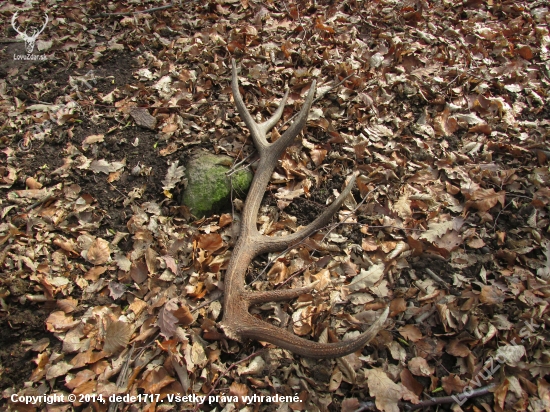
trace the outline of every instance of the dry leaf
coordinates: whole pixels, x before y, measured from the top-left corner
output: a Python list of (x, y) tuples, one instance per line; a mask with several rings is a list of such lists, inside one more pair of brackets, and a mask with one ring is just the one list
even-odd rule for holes
[(244, 406), (247, 402), (244, 396), (248, 396), (248, 389), (246, 385), (244, 384), (239, 383), (235, 381), (230, 385), (229, 392), (230, 396), (234, 397), (235, 395), (238, 399), (238, 401), (234, 404), (239, 408), (240, 408)]
[(109, 242), (101, 238), (96, 238), (91, 245), (86, 254), (85, 258), (91, 263), (95, 265), (101, 265), (109, 261), (110, 261), (110, 252)]
[(418, 396), (424, 391), (424, 387), (421, 383), (416, 380), (409, 370), (405, 368), (401, 371), (400, 375), (401, 383), (409, 390), (414, 393)]
[(487, 285), (482, 287), (480, 296), (480, 300), (482, 303), (494, 305), (503, 303), (505, 298), (504, 294), (498, 287)]
[(98, 135), (90, 135), (85, 138), (82, 143), (82, 146), (83, 150), (87, 150), (90, 146), (91, 144), (104, 141), (104, 136), (105, 135), (102, 134)]
[(131, 336), (133, 332), (133, 327), (129, 324), (125, 322), (121, 321), (114, 321), (116, 322), (111, 322), (107, 328), (104, 341), (103, 351), (109, 354), (114, 354), (123, 349), (128, 345)]
[(419, 357), (415, 357), (408, 361), (408, 368), (413, 375), (419, 376), (423, 376), (430, 377), (434, 372), (434, 368), (428, 365), (426, 359)]
[(505, 191), (495, 192), (493, 188), (487, 189), (482, 189), (480, 188), (474, 192), (469, 201), (466, 202), (466, 210), (470, 207), (474, 208), (482, 212), (486, 212), (499, 203), (504, 207), (505, 205)]
[(185, 174), (185, 168), (182, 166), (178, 166), (179, 161), (174, 161), (170, 166), (167, 171), (166, 177), (162, 181), (163, 185), (163, 189), (168, 191), (174, 188), (178, 184), (180, 183), (182, 179)]
[(442, 386), (446, 393), (449, 395), (454, 392), (455, 393), (461, 393), (467, 385), (467, 383), (463, 381), (455, 374), (450, 374), (450, 375), (442, 378)]
[(169, 339), (175, 334), (178, 321), (178, 319), (173, 313), (178, 309), (177, 298), (174, 298), (167, 301), (160, 311), (157, 320), (157, 325), (160, 327), (161, 333), (165, 338)]
[(28, 177), (25, 182), (28, 188), (31, 189), (40, 189), (42, 188), (42, 184), (32, 177)]
[(468, 347), (464, 344), (457, 340), (453, 340), (447, 344), (446, 347), (446, 352), (454, 356), (461, 357), (467, 357), (470, 353), (470, 351)]
[(55, 311), (50, 314), (46, 320), (46, 324), (47, 328), (50, 332), (62, 332), (68, 330), (74, 326), (79, 323), (79, 321), (75, 321), (72, 316), (68, 316), (62, 311)]
[(373, 265), (366, 271), (362, 268), (359, 275), (355, 276), (352, 281), (348, 286), (349, 291), (354, 292), (358, 291), (374, 286), (377, 282), (381, 280), (384, 275), (384, 269), (385, 267), (383, 263)]
[(59, 377), (64, 375), (74, 367), (69, 363), (62, 361), (50, 366), (47, 370), (46, 375), (46, 379), (49, 380)]
[(212, 253), (223, 247), (223, 240), (219, 233), (211, 233), (209, 234), (204, 234), (200, 235), (198, 243), (198, 247)]
[(267, 274), (267, 278), (271, 284), (277, 285), (277, 284), (281, 283), (286, 279), (287, 275), (287, 269), (285, 264), (281, 261), (276, 261), (271, 268)]
[(382, 411), (387, 412), (399, 412), (400, 410), (398, 403), (401, 399), (404, 393), (404, 388), (399, 384), (393, 382), (382, 369), (375, 368), (366, 370), (365, 373), (370, 395), (376, 398), (375, 399), (376, 407)]

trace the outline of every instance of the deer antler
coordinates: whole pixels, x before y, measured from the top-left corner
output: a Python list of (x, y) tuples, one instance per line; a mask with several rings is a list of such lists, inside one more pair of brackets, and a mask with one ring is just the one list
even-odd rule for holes
[(33, 33), (33, 37), (35, 37), (35, 38), (44, 31), (46, 27), (49, 20), (49, 17), (46, 13), (45, 15), (45, 21), (41, 29), (39, 31), (38, 29)]
[(25, 32), (19, 30), (16, 25), (16, 21), (18, 14), (16, 11), (13, 16), (11, 21), (13, 29), (22, 37), (26, 44), (26, 48), (28, 53), (32, 53), (33, 52), (36, 40), (38, 37), (45, 29), (49, 20), (48, 14), (45, 14), (45, 20), (44, 24), (41, 29), (34, 29), (32, 35), (29, 35)]
[(11, 21), (13, 29), (20, 35), (24, 38), (28, 37), (27, 36), (26, 33), (20, 31), (16, 26), (16, 20), (18, 16), (18, 12), (15, 12), (12, 17), (12, 19)]
[(263, 253), (281, 251), (305, 238), (326, 225), (350, 193), (356, 177), (355, 173), (349, 183), (336, 200), (315, 220), (300, 231), (286, 236), (274, 237), (263, 236), (258, 232), (256, 224), (257, 215), (266, 187), (281, 154), (305, 126), (309, 111), (315, 93), (316, 81), (313, 82), (305, 102), (294, 123), (273, 144), (267, 141), (266, 134), (277, 122), (281, 117), (289, 92), (287, 91), (278, 108), (270, 119), (260, 124), (256, 123), (246, 108), (239, 90), (236, 63), (232, 59), (232, 89), (235, 103), (241, 118), (249, 129), (254, 143), (260, 155), (260, 161), (246, 200), (241, 223), (240, 234), (235, 246), (225, 275), (224, 314), (221, 325), (226, 335), (234, 340), (251, 339), (269, 342), (303, 356), (317, 358), (329, 358), (340, 357), (360, 349), (374, 337), (382, 327), (388, 315), (389, 309), (385, 309), (379, 319), (365, 332), (356, 338), (336, 343), (319, 343), (301, 338), (291, 333), (252, 316), (248, 311), (250, 305), (264, 302), (289, 300), (311, 291), (314, 286), (283, 290), (259, 291), (245, 291), (245, 274), (248, 266), (254, 257)]
[(18, 16), (18, 12), (15, 12), (12, 17), (11, 23), (14, 30), (20, 35), (24, 38), (37, 38), (39, 34), (43, 32), (46, 27), (49, 20), (49, 16), (45, 13), (45, 21), (41, 29), (35, 29), (33, 30), (33, 34), (30, 36), (25, 32), (20, 31), (16, 26), (16, 20)]

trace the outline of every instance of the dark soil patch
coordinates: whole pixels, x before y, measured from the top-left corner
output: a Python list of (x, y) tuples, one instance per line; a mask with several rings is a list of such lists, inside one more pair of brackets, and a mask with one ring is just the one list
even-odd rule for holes
[(28, 281), (18, 277), (7, 282), (3, 274), (0, 278), (0, 288), (10, 293), (5, 299), (7, 311), (0, 311), (0, 327), (2, 331), (0, 335), (0, 388), (6, 388), (12, 386), (21, 387), (29, 378), (36, 365), (31, 361), (36, 355), (29, 346), (45, 337), (50, 340), (50, 345), (59, 345), (59, 341), (45, 330), (45, 321), (51, 310), (50, 305), (21, 304), (19, 299), (27, 293), (31, 292)]
[[(333, 193), (334, 188), (339, 192), (342, 191), (345, 178), (339, 175), (324, 179), (319, 188), (312, 190), (310, 198), (299, 197), (294, 199), (290, 205), (284, 209), (285, 212), (297, 218), (297, 225), (305, 226), (310, 223), (322, 213), (328, 205), (327, 206), (326, 201)], [(276, 198), (273, 197), (269, 205), (276, 205)]]
[[(26, 177), (33, 177), (49, 186), (61, 183), (65, 186), (76, 183), (81, 187), (81, 193), (90, 195), (95, 201), (101, 214), (93, 218), (102, 223), (94, 235), (98, 235), (106, 230), (127, 231), (126, 222), (132, 213), (131, 204), (123, 204), (132, 190), (142, 189), (143, 193), (139, 199), (139, 203), (163, 199), (162, 180), (166, 174), (168, 157), (159, 156), (158, 139), (155, 132), (137, 127), (123, 127), (111, 116), (93, 116), (93, 112), (83, 103), (78, 123), (69, 122), (61, 126), (53, 124), (51, 136), (44, 141), (32, 140), (28, 151), (16, 151), (17, 165), (22, 171), (12, 189), (25, 189)], [(40, 304), (20, 304), (19, 298), (27, 292), (28, 281), (18, 279), (2, 285), (12, 293), (7, 301), (9, 312), (0, 312), (0, 325), (3, 331), (0, 341), (0, 359), (2, 371), (0, 379), (0, 388), (22, 387), (36, 366), (31, 360), (37, 355), (29, 349), (29, 345), (47, 336), (55, 345), (60, 342), (45, 330), (45, 321), (53, 308)], [(47, 61), (39, 63), (8, 59), (9, 63), (3, 70), (17, 70), (29, 73), (27, 81), (20, 85), (19, 97), (29, 104), (35, 104), (36, 85), (50, 82), (52, 90), (65, 94), (64, 88), (70, 88), (68, 76), (84, 76), (89, 68), (63, 67), (55, 62)], [(104, 174), (96, 174), (90, 170), (71, 168), (69, 177), (51, 173), (61, 166), (68, 155), (64, 152), (69, 143), (81, 150), (83, 139), (92, 134), (105, 134), (104, 142), (99, 144), (97, 153), (84, 152), (90, 160), (104, 159), (108, 162), (126, 162), (126, 166), (119, 179), (109, 183)], [(121, 88), (131, 82), (136, 61), (127, 53), (109, 55), (97, 67), (92, 68), (97, 79), (93, 84), (93, 89), (83, 90), (80, 97), (91, 98), (99, 92), (106, 95), (116, 87)], [(44, 103), (54, 103), (59, 94), (47, 93), (40, 97)], [(130, 250), (132, 239), (126, 239), (118, 243), (122, 250)], [(94, 106), (93, 110), (109, 112), (114, 110), (108, 107)], [(21, 45), (11, 43), (7, 48), (7, 53)], [(146, 172), (140, 173), (131, 173), (137, 166)], [(19, 136), (5, 136), (17, 140), (22, 138), (23, 133)], [(181, 156), (180, 151), (171, 157)], [(4, 197), (8, 194), (4, 192), (0, 195)]]

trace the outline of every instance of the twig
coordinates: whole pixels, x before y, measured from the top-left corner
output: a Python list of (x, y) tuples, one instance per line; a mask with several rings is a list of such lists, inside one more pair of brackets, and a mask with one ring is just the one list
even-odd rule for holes
[(106, 13), (100, 13), (96, 15), (92, 16), (92, 18), (102, 17), (113, 16), (121, 16), (132, 15), (149, 13), (170, 8), (174, 6), (174, 2), (171, 2), (171, 3), (167, 5), (149, 9), (140, 11), (128, 12)]
[[(212, 386), (211, 390), (209, 392), (205, 397), (205, 399), (209, 398), (209, 397), (215, 390), (217, 386), (223, 377), (225, 377), (233, 368), (242, 363), (243, 363), (265, 351), (267, 349), (263, 348), (262, 348), (243, 359), (234, 363), (227, 368), (217, 379)], [(195, 412), (199, 410), (199, 409), (202, 405), (201, 403), (197, 403), (197, 404), (193, 410), (193, 412)]]
[(223, 292), (222, 292), (219, 294), (220, 295), (209, 300), (204, 302), (196, 307), (189, 312), (192, 313), (203, 307), (207, 306), (211, 303), (218, 300), (223, 296)]
[[(415, 410), (441, 404), (455, 403), (457, 396), (449, 396), (441, 397), (423, 401), (415, 405), (404, 402), (403, 405), (409, 411)], [(497, 385), (495, 382), (484, 387), (479, 388), (474, 390), (467, 394), (465, 393), (459, 395), (460, 400), (469, 399), (485, 395), (491, 392), (491, 389), (494, 389)]]
[(27, 207), (25, 211), (28, 212), (42, 204), (47, 202), (53, 198), (54, 198), (54, 194), (50, 194), (37, 201), (28, 207)]
[[(134, 343), (128, 353), (127, 357), (118, 376), (116, 383), (117, 388), (126, 387), (127, 383), (127, 374), (130, 362), (131, 362), (131, 358), (135, 350), (135, 345)], [(108, 412), (114, 412), (117, 410), (118, 402), (111, 402), (108, 409)]]
[(351, 212), (348, 216), (346, 216), (342, 222), (338, 222), (333, 225), (327, 232), (324, 236), (321, 241), (321, 243), (324, 242), (328, 235), (335, 229), (342, 224), (346, 222), (351, 215), (353, 215), (366, 200), (369, 196), (374, 190), (374, 189), (370, 191), (369, 191), (357, 205)]
[(441, 285), (446, 289), (449, 290), (449, 284), (436, 274), (429, 268), (426, 268), (425, 271), (430, 277)]
[[(371, 228), (383, 229), (390, 228), (407, 231), (407, 230), (412, 231), (420, 231), (424, 232), (428, 231), (426, 229), (418, 228), (408, 228), (392, 225), (368, 225), (369, 230)], [(348, 224), (361, 224), (364, 222), (348, 222), (350, 223), (345, 223)]]
[(227, 176), (231, 176), (235, 173), (242, 169), (246, 168), (255, 163), (257, 160), (241, 168), (239, 168), (240, 165), (244, 163), (248, 159), (258, 152), (257, 151), (253, 151), (253, 152), (246, 156), (245, 158), (238, 162), (234, 164), (231, 168), (226, 174)]
[(302, 268), (296, 271), (292, 274), (283, 282), (275, 287), (275, 289), (278, 289), (283, 286), (287, 283), (293, 278), (304, 272), (304, 271), (310, 267), (310, 265), (307, 266)]
[[(422, 401), (417, 404), (412, 404), (408, 402), (399, 402), (398, 404), (401, 410), (411, 411), (437, 405), (444, 404), (455, 403), (458, 396), (454, 395), (455, 396), (449, 396), (434, 398), (428, 400)], [(464, 393), (459, 395), (460, 401), (485, 395), (491, 392), (498, 384), (494, 383), (487, 386), (473, 390), (469, 394)], [(355, 412), (376, 411), (375, 403), (372, 401), (364, 401), (366, 402), (361, 402), (359, 408), (355, 410)]]

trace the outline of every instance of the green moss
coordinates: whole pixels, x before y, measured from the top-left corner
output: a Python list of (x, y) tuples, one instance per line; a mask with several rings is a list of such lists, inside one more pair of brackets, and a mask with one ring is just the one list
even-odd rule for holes
[(246, 195), (247, 192), (251, 184), (253, 177), (252, 173), (248, 170), (240, 170), (232, 175), (231, 182), (235, 191), (239, 196)]
[(241, 197), (245, 197), (253, 177), (252, 173), (247, 170), (242, 170), (236, 173), (234, 173), (231, 180), (225, 175), (229, 169), (228, 164), (231, 164), (232, 160), (229, 156), (218, 156), (206, 153), (197, 156), (188, 163), (186, 171), (188, 184), (182, 196), (182, 203), (189, 208), (192, 214), (199, 218), (213, 214), (222, 212), (229, 209), (231, 196), (231, 183), (237, 196)]

